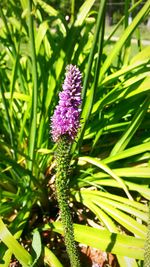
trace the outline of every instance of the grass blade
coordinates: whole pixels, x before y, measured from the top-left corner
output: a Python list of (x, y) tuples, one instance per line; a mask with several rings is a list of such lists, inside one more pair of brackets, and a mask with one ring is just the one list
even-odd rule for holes
[(114, 48), (105, 61), (101, 70), (99, 81), (99, 83), (101, 83), (104, 75), (107, 70), (111, 64), (113, 59), (114, 59), (124, 44), (125, 43), (136, 28), (145, 15), (149, 12), (150, 6), (150, 1), (147, 1), (143, 7), (139, 12), (132, 22), (126, 29), (122, 35), (120, 39), (116, 44)]
[(145, 114), (146, 113), (150, 102), (150, 98), (148, 96), (143, 103), (141, 105), (135, 114), (132, 120), (127, 128), (125, 132), (118, 142), (115, 145), (112, 150), (110, 154), (110, 156), (113, 156), (120, 152), (124, 150), (129, 143), (135, 133), (139, 127), (139, 126), (144, 118)]
[(4, 244), (8, 247), (19, 261), (24, 267), (28, 267), (31, 266), (32, 261), (32, 257), (31, 256), (18, 242), (12, 235), (7, 228), (3, 222), (1, 218), (0, 219), (0, 238)]
[(103, 160), (102, 161), (106, 164), (119, 160), (123, 159), (136, 155), (143, 153), (147, 151), (150, 151), (150, 142), (146, 142), (148, 143), (141, 144), (125, 150), (113, 156), (110, 156)]
[[(84, 197), (83, 196), (82, 202), (85, 206), (89, 208), (97, 217), (100, 221), (100, 222), (102, 221), (107, 229), (111, 232), (117, 232), (117, 226), (116, 228), (115, 224), (109, 216), (101, 209), (91, 201), (89, 200), (90, 198), (90, 194), (87, 199)], [(80, 196), (78, 195), (79, 196), (78, 198), (76, 194), (76, 198), (80, 203), (81, 199), (80, 201)]]
[(102, 169), (103, 170), (116, 180), (121, 186), (125, 192), (129, 199), (132, 199), (132, 197), (129, 192), (126, 185), (121, 178), (116, 175), (110, 168), (101, 161), (97, 159), (90, 157), (86, 156), (88, 157), (80, 157), (80, 159), (86, 162), (88, 162)]
[(32, 71), (33, 83), (32, 102), (31, 121), (30, 135), (29, 142), (29, 154), (30, 160), (28, 164), (28, 168), (32, 171), (34, 154), (35, 144), (36, 133), (37, 121), (37, 97), (38, 85), (37, 66), (36, 59), (35, 42), (33, 25), (32, 8), (32, 0), (28, 0), (29, 19), (29, 32), (31, 47), (31, 54), (33, 73)]
[(96, 0), (86, 0), (80, 8), (78, 14), (77, 13), (77, 18), (75, 22), (75, 25), (76, 27), (81, 26), (88, 13), (93, 5), (95, 1)]
[(3, 90), (3, 85), (1, 85), (1, 93), (4, 106), (5, 107), (6, 117), (8, 125), (9, 133), (10, 137), (10, 141), (11, 145), (12, 145), (14, 158), (16, 158), (15, 142), (14, 138), (14, 134), (12, 125), (11, 120), (9, 113), (8, 107), (5, 97), (4, 88)]
[(57, 267), (63, 267), (63, 266), (58, 259), (51, 250), (46, 247), (44, 247), (44, 261), (47, 265), (48, 263), (48, 266)]
[[(131, 258), (139, 259), (143, 259), (144, 257), (144, 239), (137, 238), (120, 234), (112, 233), (106, 230), (102, 230), (86, 226), (75, 224), (74, 223), (75, 237), (76, 241), (80, 242), (85, 244), (102, 250), (105, 251), (111, 252), (118, 255), (127, 256)], [(63, 234), (63, 229), (61, 223), (57, 222), (56, 222), (51, 225), (53, 229), (53, 231)], [(47, 228), (51, 228), (47, 225), (46, 229)]]
[[(88, 62), (86, 73), (84, 80), (82, 93), (83, 103), (83, 108), (81, 116), (83, 120), (81, 127), (80, 133), (78, 138), (79, 138), (78, 146), (81, 146), (81, 144), (85, 128), (86, 125), (90, 115), (92, 109), (94, 97), (98, 81), (98, 74), (100, 66), (102, 50), (102, 47), (104, 35), (104, 26), (105, 14), (106, 0), (101, 1), (101, 2), (98, 14), (96, 29), (95, 31), (93, 43), (89, 57)], [(94, 84), (93, 84), (88, 92), (87, 97), (86, 94), (87, 92), (89, 79), (91, 74), (91, 70), (93, 63), (94, 55), (98, 40), (99, 40), (98, 52), (98, 56), (96, 64), (96, 74), (94, 77)]]

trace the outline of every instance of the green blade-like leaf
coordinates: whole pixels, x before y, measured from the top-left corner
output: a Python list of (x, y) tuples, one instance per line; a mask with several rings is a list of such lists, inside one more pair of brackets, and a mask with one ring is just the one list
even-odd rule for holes
[(123, 159), (136, 155), (143, 153), (147, 151), (150, 151), (150, 142), (149, 142), (136, 146), (133, 147), (125, 150), (121, 152), (116, 154), (117, 155), (107, 157), (106, 159), (102, 160), (105, 164), (107, 164), (118, 160)]
[[(145, 205), (139, 202), (125, 198), (126, 197), (123, 197), (109, 193), (96, 190), (84, 190), (84, 192), (82, 193), (87, 194), (85, 193), (89, 194), (90, 193), (92, 197), (90, 198), (93, 198), (95, 196), (100, 196), (104, 199), (109, 199), (111, 200), (109, 201), (114, 200), (121, 203), (126, 204), (128, 206), (134, 207), (136, 210), (140, 210), (148, 214), (148, 207)], [(80, 193), (79, 192), (75, 192), (75, 197), (79, 198), (78, 193), (80, 196)]]
[(135, 259), (127, 257), (117, 256), (118, 263), (119, 263), (121, 267), (138, 267), (139, 266)]
[(144, 48), (143, 47), (142, 51), (141, 51), (134, 56), (131, 60), (131, 64), (135, 64), (136, 62), (136, 64), (139, 63), (144, 62), (148, 60), (149, 62), (150, 56), (150, 47), (148, 46)]
[(46, 35), (47, 29), (48, 31), (49, 26), (47, 21), (43, 21), (45, 22), (41, 23), (37, 33), (35, 41), (36, 49), (36, 54), (38, 55), (40, 47), (45, 35)]
[(12, 253), (10, 249), (7, 249), (3, 255), (3, 260), (2, 261), (4, 262), (1, 263), (1, 258), (0, 261), (0, 267), (8, 267), (10, 263), (12, 255)]
[[(102, 230), (86, 226), (75, 224), (74, 225), (75, 237), (76, 241), (80, 242), (87, 245), (106, 251), (111, 252), (115, 254), (137, 259), (143, 259), (144, 257), (144, 239), (137, 238), (121, 234), (111, 233), (110, 232), (106, 230)], [(63, 234), (63, 228), (61, 224), (62, 223), (56, 222), (51, 225), (51, 226), (47, 225), (46, 225), (44, 229), (48, 229), (52, 227), (53, 231)]]
[[(113, 221), (107, 214), (91, 201), (89, 200), (90, 199), (90, 195), (89, 195), (89, 199), (87, 197), (87, 199), (85, 198), (82, 199), (82, 203), (86, 206), (96, 215), (99, 220), (103, 222), (105, 226), (110, 232), (115, 232), (116, 234), (117, 230), (117, 227), (116, 227), (114, 222)], [(76, 200), (80, 202), (80, 197)]]
[[(103, 22), (105, 18), (105, 14), (106, 0), (103, 0), (99, 8), (97, 19), (96, 27), (93, 39), (93, 42), (91, 50), (89, 55), (87, 68), (86, 73), (84, 80), (82, 92), (83, 104), (83, 108), (81, 116), (83, 120), (83, 122), (81, 125), (81, 129), (79, 133), (79, 140), (78, 145), (81, 146), (81, 144), (86, 125), (88, 121), (91, 112), (95, 94), (98, 81), (98, 68), (100, 63), (102, 50), (102, 47), (104, 32), (103, 33), (104, 28), (102, 28)], [(98, 52), (100, 57), (97, 58), (96, 67), (96, 73), (95, 77), (94, 82), (89, 91), (87, 93), (89, 80), (90, 79), (91, 71), (93, 63), (94, 55), (97, 44), (97, 42), (99, 43), (98, 48)], [(75, 143), (73, 149), (75, 149), (76, 145)]]
[(32, 106), (31, 115), (32, 113), (30, 124), (30, 129), (29, 148), (29, 155), (30, 159), (28, 163), (28, 166), (31, 171), (33, 168), (33, 159), (35, 156), (34, 152), (36, 144), (35, 142), (36, 138), (37, 124), (37, 114), (38, 96), (38, 79), (37, 64), (35, 46), (34, 27), (33, 21), (32, 10), (32, 1), (30, 0), (28, 0), (28, 4), (29, 18), (28, 17), (29, 23), (29, 27), (28, 25), (29, 30), (29, 34), (31, 50), (32, 68), (33, 89), (32, 94)]
[(132, 197), (129, 192), (126, 185), (120, 177), (119, 177), (114, 173), (113, 172), (107, 165), (103, 164), (103, 162), (98, 159), (97, 159), (90, 157), (86, 156), (88, 157), (80, 157), (80, 159), (86, 162), (88, 162), (94, 165), (95, 165), (103, 170), (116, 180), (121, 186), (125, 192), (126, 194), (129, 198), (130, 199), (132, 199)]
[(32, 258), (31, 256), (18, 242), (9, 231), (3, 222), (1, 218), (0, 219), (0, 238), (2, 241), (10, 250), (15, 256), (18, 260), (24, 267), (28, 267), (31, 266), (32, 262)]
[(109, 55), (105, 61), (101, 70), (99, 81), (100, 82), (102, 81), (103, 77), (103, 76), (109, 67), (112, 62), (112, 61), (116, 56), (124, 44), (125, 43), (136, 28), (145, 15), (147, 14), (150, 8), (150, 1), (147, 1), (143, 7), (133, 20), (132, 22), (126, 29), (122, 35), (120, 39), (116, 44), (112, 51)]
[(43, 9), (44, 11), (45, 9), (45, 13), (46, 11), (49, 15), (53, 16), (57, 16), (58, 15), (58, 11), (50, 5), (41, 0), (37, 0), (37, 2)]
[(77, 18), (75, 22), (75, 26), (78, 27), (76, 26), (81, 26), (84, 20), (89, 12), (95, 1), (96, 0), (86, 0), (80, 8), (78, 14), (77, 13)]
[[(150, 200), (150, 188), (149, 190), (148, 186), (144, 186), (133, 183), (126, 181), (126, 185), (127, 185), (130, 191), (134, 191), (138, 192), (142, 195), (147, 199)], [(100, 179), (95, 181), (96, 184), (105, 186), (112, 187), (122, 188), (122, 186), (120, 184), (115, 181), (111, 179)]]
[(44, 261), (47, 265), (48, 263), (48, 266), (53, 267), (63, 267), (63, 266), (58, 259), (51, 250), (46, 247), (44, 247)]
[[(23, 94), (19, 92), (14, 92), (12, 98), (15, 99), (21, 100), (24, 101), (30, 101), (30, 96), (25, 94)], [(5, 92), (4, 95), (6, 99), (11, 99), (11, 93), (9, 92)], [(1, 100), (1, 96), (0, 98)]]
[[(127, 177), (133, 179), (133, 181), (137, 179), (138, 178), (142, 179), (142, 181), (143, 183), (145, 179), (145, 183), (149, 183), (150, 175), (150, 168), (148, 167), (128, 167), (126, 168), (122, 168), (112, 169), (113, 172), (117, 174), (117, 176), (123, 177)], [(99, 178), (108, 178), (109, 176), (109, 174), (102, 172), (98, 172), (94, 174), (92, 174), (91, 178), (91, 180), (93, 176), (94, 179), (93, 180)]]
[(150, 102), (150, 98), (148, 96), (143, 103), (141, 105), (134, 116), (131, 122), (127, 128), (125, 132), (120, 139), (115, 145), (113, 148), (113, 149), (110, 154), (110, 156), (113, 156), (120, 152), (124, 150), (137, 130), (139, 126), (144, 118), (146, 112)]
[(138, 217), (139, 218), (147, 223), (148, 219), (148, 213), (145, 213), (145, 209), (144, 211), (140, 211), (139, 209), (134, 208), (129, 205), (118, 202), (119, 201), (112, 200), (109, 198), (105, 198), (101, 196), (98, 196), (98, 193), (94, 195), (92, 192), (92, 190), (83, 190), (81, 193), (81, 194), (83, 197), (83, 199), (92, 199), (92, 203), (93, 201), (95, 204), (94, 200), (98, 201), (99, 203), (103, 203), (103, 202), (107, 204), (112, 205), (112, 207), (116, 208), (120, 210), (128, 213), (132, 216)]
[(42, 251), (42, 247), (40, 234), (38, 230), (35, 230), (33, 234), (32, 247), (35, 253), (35, 257), (34, 261), (32, 265), (34, 266), (38, 260), (40, 256)]
[[(121, 211), (118, 209), (116, 208), (120, 208), (120, 205), (114, 202), (103, 199), (93, 195), (89, 193), (84, 194), (84, 190), (82, 191), (81, 189), (80, 196), (81, 194), (81, 199), (83, 199), (83, 203), (88, 204), (89, 204), (89, 208), (91, 207), (93, 211), (98, 211), (95, 209), (93, 209), (92, 204), (90, 206), (90, 202), (95, 204), (99, 207), (107, 214), (113, 219), (117, 221), (120, 224), (138, 237), (145, 238), (146, 236), (146, 227), (125, 213)], [(141, 217), (141, 212), (139, 212), (137, 211), (138, 216)]]
[(147, 90), (149, 93), (150, 89), (150, 74), (149, 72), (149, 76), (145, 77), (145, 78), (138, 87), (134, 90), (128, 93), (125, 97), (126, 99), (133, 96), (137, 94), (145, 93)]
[[(2, 85), (1, 86), (1, 94), (3, 102), (5, 109), (6, 115), (6, 119), (8, 124), (8, 128), (10, 137), (11, 144), (14, 151), (13, 150), (14, 154), (14, 155), (16, 159), (16, 154), (15, 156), (16, 152), (15, 147), (14, 135), (14, 131), (11, 119), (9, 112), (9, 111), (5, 97), (4, 89)], [(1, 78), (1, 74), (0, 76)]]
[(131, 217), (122, 212), (115, 208), (112, 207), (114, 206), (105, 203), (105, 202), (95, 200), (94, 198), (93, 201), (93, 202), (103, 209), (109, 215), (120, 224), (131, 232), (135, 234), (134, 235), (138, 237), (144, 238), (146, 237), (147, 229), (145, 226), (139, 223)]

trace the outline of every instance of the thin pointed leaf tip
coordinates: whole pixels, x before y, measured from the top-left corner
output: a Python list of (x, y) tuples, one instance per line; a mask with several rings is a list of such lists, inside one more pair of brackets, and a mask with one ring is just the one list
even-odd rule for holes
[(80, 107), (81, 103), (81, 88), (82, 90), (81, 81), (81, 75), (80, 71), (78, 67), (71, 64), (66, 67), (66, 74), (64, 82), (62, 87), (63, 89), (59, 94), (59, 102), (57, 106), (51, 119), (51, 131), (52, 137), (54, 142), (57, 142), (60, 138), (60, 137), (65, 135), (68, 139), (68, 140), (73, 141), (75, 138), (77, 134), (78, 129), (80, 125), (80, 115), (81, 111)]

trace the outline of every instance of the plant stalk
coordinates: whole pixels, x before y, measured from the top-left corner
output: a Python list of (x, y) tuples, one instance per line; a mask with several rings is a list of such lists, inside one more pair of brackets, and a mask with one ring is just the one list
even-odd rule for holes
[(80, 267), (80, 264), (79, 257), (76, 245), (74, 238), (74, 234), (73, 223), (71, 215), (69, 206), (68, 189), (68, 172), (70, 159), (69, 155), (70, 153), (70, 149), (71, 145), (67, 139), (63, 136), (59, 142), (57, 147), (56, 154), (57, 169), (56, 180), (55, 185), (56, 183), (56, 188), (57, 198), (61, 214), (61, 218), (64, 231), (64, 235), (65, 243), (68, 255), (69, 255), (71, 267)]
[(149, 267), (150, 265), (150, 201), (149, 203), (149, 214), (148, 229), (147, 236), (145, 246), (144, 261), (144, 267)]

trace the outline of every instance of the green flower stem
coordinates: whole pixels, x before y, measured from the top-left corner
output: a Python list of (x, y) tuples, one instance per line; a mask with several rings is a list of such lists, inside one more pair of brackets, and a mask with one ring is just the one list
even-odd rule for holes
[(149, 267), (150, 265), (150, 201), (149, 203), (149, 214), (148, 229), (147, 236), (145, 246), (144, 263), (144, 267)]
[(56, 189), (58, 202), (61, 214), (61, 218), (64, 231), (64, 236), (66, 248), (70, 259), (71, 267), (80, 267), (80, 264), (78, 252), (74, 238), (74, 234), (73, 223), (72, 219), (68, 202), (69, 202), (68, 193), (68, 173), (70, 158), (69, 159), (70, 149), (70, 143), (64, 135), (59, 142), (57, 147), (56, 154), (57, 167), (56, 182)]

